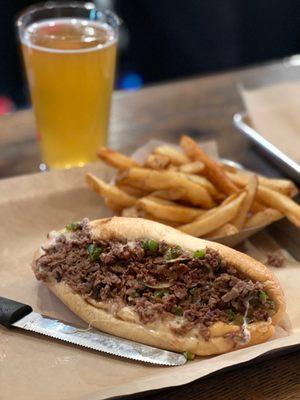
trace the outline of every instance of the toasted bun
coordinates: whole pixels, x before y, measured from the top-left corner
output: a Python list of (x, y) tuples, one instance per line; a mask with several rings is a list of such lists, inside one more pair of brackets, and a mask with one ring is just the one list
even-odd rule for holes
[[(186, 335), (179, 335), (170, 329), (168, 324), (161, 321), (153, 323), (143, 324), (139, 321), (137, 314), (129, 307), (125, 307), (115, 315), (106, 307), (104, 303), (88, 302), (80, 295), (75, 293), (65, 284), (50, 280), (45, 282), (52, 292), (66, 304), (73, 312), (96, 328), (111, 334), (165, 349), (181, 352), (186, 351), (203, 356), (224, 353), (235, 349), (260, 343), (266, 341), (274, 334), (275, 326), (282, 318), (285, 311), (285, 299), (279, 283), (276, 278), (266, 266), (244, 254), (220, 244), (190, 236), (170, 227), (152, 221), (135, 218), (114, 217), (90, 222), (92, 238), (96, 239), (109, 240), (113, 238), (132, 240), (150, 238), (160, 241), (162, 239), (171, 245), (178, 245), (188, 251), (194, 251), (200, 248), (208, 247), (219, 252), (223, 260), (233, 266), (245, 276), (254, 281), (263, 282), (268, 296), (276, 303), (276, 312), (270, 322), (257, 322), (249, 324), (247, 328), (250, 334), (250, 339), (244, 344), (237, 344), (229, 334), (240, 331), (240, 326), (218, 322), (210, 327), (210, 337), (207, 341), (192, 330)], [(42, 253), (41, 248), (35, 255), (33, 262), (33, 270), (37, 273), (37, 260)]]

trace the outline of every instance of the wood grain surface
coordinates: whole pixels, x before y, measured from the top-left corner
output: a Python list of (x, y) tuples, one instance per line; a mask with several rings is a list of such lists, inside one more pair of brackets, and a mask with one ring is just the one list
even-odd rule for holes
[[(284, 79), (293, 79), (300, 76), (300, 67), (293, 67), (288, 61), (276, 62), (253, 68), (213, 75), (150, 87), (136, 92), (116, 92), (114, 96), (110, 134), (110, 144), (117, 149), (122, 149), (129, 152), (153, 137), (175, 142), (183, 132), (190, 134), (200, 140), (211, 139), (217, 139), (221, 155), (244, 163), (245, 166), (263, 170), (266, 174), (273, 175), (278, 173), (256, 150), (249, 141), (233, 128), (232, 119), (234, 113), (243, 109), (238, 90), (239, 86), (253, 87), (280, 81)], [(33, 114), (31, 110), (27, 110), (0, 117), (0, 177), (5, 177), (37, 171), (40, 160), (36, 141)]]
[(257, 360), (250, 366), (239, 366), (238, 368), (228, 372), (221, 372), (216, 375), (204, 378), (186, 385), (179, 387), (172, 388), (155, 393), (137, 396), (137, 399), (150, 400), (158, 399), (161, 400), (263, 400), (296, 400), (300, 399), (300, 352), (294, 352), (286, 355), (265, 361)]
[[(276, 176), (281, 174), (251, 143), (233, 128), (232, 121), (233, 114), (243, 109), (238, 92), (238, 86), (254, 87), (284, 80), (300, 77), (300, 67), (293, 66), (289, 59), (242, 70), (196, 78), (146, 88), (136, 92), (118, 92), (114, 94), (111, 126), (110, 143), (113, 148), (123, 150), (128, 153), (151, 138), (158, 138), (175, 143), (182, 133), (188, 133), (199, 140), (212, 139), (217, 140), (221, 156), (243, 163), (246, 167), (254, 169), (271, 176)], [(261, 400), (265, 399), (284, 400), (300, 399), (300, 351), (250, 365), (240, 366), (235, 370), (208, 377), (185, 386), (168, 389), (155, 393), (139, 395), (138, 398), (150, 400), (158, 399), (191, 400), (202, 399), (227, 400)], [(24, 110), (0, 118), (0, 177), (7, 177), (37, 171), (40, 160), (35, 135), (33, 114), (31, 110)]]

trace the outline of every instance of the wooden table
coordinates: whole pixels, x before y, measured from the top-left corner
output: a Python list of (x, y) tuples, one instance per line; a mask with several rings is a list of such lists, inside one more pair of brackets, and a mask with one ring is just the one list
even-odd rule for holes
[[(275, 176), (281, 174), (250, 143), (232, 127), (232, 117), (234, 113), (243, 109), (237, 89), (240, 84), (252, 87), (267, 84), (281, 80), (300, 77), (300, 67), (293, 66), (294, 59), (281, 61), (252, 68), (151, 87), (135, 92), (117, 92), (114, 96), (111, 129), (111, 146), (128, 152), (152, 138), (157, 138), (175, 142), (184, 131), (200, 140), (215, 139), (218, 143), (221, 156), (238, 161), (250, 168), (262, 171), (266, 174)], [(282, 399), (287, 400), (300, 399), (300, 352), (293, 353), (227, 372), (206, 378), (178, 388), (164, 390), (159, 393), (137, 396), (144, 399), (212, 399), (216, 400), (255, 399)], [(7, 177), (36, 171), (39, 163), (38, 148), (35, 140), (33, 115), (31, 109), (0, 117), (0, 177)]]

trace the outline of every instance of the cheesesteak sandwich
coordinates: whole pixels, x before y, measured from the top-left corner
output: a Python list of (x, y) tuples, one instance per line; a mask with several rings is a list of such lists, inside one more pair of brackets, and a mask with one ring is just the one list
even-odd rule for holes
[(93, 221), (85, 220), (70, 224), (62, 231), (50, 233), (46, 242), (35, 255), (33, 269), (37, 279), (41, 280), (77, 315), (94, 327), (111, 334), (165, 349), (203, 356), (217, 354), (266, 341), (274, 334), (275, 326), (281, 319), (285, 310), (285, 301), (280, 285), (271, 272), (262, 264), (246, 255), (222, 245), (193, 237), (156, 222), (134, 218), (115, 217)]

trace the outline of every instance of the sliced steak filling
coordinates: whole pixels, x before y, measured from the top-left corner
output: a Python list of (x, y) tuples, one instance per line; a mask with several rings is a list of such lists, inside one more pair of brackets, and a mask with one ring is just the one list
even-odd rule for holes
[(224, 262), (216, 251), (208, 248), (191, 253), (183, 250), (178, 246), (171, 246), (163, 241), (159, 242), (147, 239), (127, 242), (118, 240), (96, 241), (91, 239), (88, 221), (67, 226), (71, 233), (58, 235), (44, 251), (37, 262), (37, 278), (43, 280), (52, 278), (58, 282), (63, 282), (85, 298), (101, 302), (108, 302), (112, 300), (121, 307), (125, 305), (130, 306), (136, 311), (141, 322), (145, 324), (162, 319), (168, 319), (176, 323), (170, 325), (176, 333), (182, 334), (195, 327), (205, 339), (209, 339), (209, 327), (217, 321), (241, 325), (245, 322), (266, 321), (274, 314), (275, 306), (273, 301), (268, 298), (262, 283), (249, 280), (241, 274), (232, 266)]

